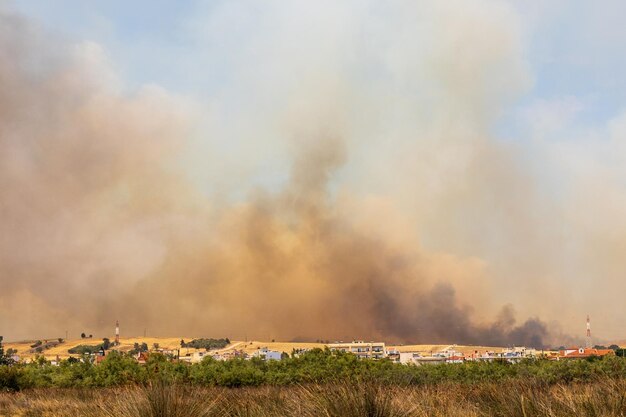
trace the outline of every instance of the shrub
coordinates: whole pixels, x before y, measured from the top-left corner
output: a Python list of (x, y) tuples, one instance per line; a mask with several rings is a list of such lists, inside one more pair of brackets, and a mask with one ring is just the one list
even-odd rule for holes
[(78, 345), (68, 349), (68, 353), (73, 354), (78, 354), (82, 355), (87, 354), (93, 354), (103, 349), (103, 345), (101, 344), (99, 345)]
[(231, 341), (227, 338), (219, 339), (211, 339), (202, 338), (200, 339), (194, 339), (190, 342), (185, 343), (184, 340), (181, 340), (181, 347), (186, 348), (204, 349), (208, 350), (215, 349), (221, 349), (229, 345)]

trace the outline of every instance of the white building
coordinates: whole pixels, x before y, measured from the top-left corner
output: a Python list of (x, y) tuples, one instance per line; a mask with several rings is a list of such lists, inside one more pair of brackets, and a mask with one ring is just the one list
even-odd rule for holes
[(421, 353), (417, 352), (400, 352), (399, 355), (399, 362), (403, 364), (416, 364), (418, 363), (418, 359), (422, 357)]
[(209, 357), (213, 355), (208, 351), (204, 351), (198, 350), (184, 355), (180, 355), (178, 359), (181, 361), (191, 363), (198, 363), (202, 361), (205, 357)]
[(269, 350), (267, 347), (262, 347), (252, 354), (253, 357), (257, 357), (262, 359), (266, 361), (272, 360), (276, 360), (280, 361), (282, 358), (282, 352)]
[(354, 354), (361, 359), (381, 359), (387, 356), (384, 342), (374, 342), (354, 341), (350, 343), (344, 343), (342, 342), (329, 344), (328, 348), (333, 351), (349, 352)]

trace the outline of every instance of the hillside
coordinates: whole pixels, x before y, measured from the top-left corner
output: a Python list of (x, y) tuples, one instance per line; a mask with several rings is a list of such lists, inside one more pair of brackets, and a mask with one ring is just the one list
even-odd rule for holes
[(419, 352), (426, 355), (447, 350), (453, 350), (465, 354), (470, 354), (476, 351), (482, 352), (489, 351), (501, 351), (504, 347), (477, 346), (459, 345), (387, 345), (388, 349), (394, 348), (400, 352)]
[[(156, 342), (160, 348), (169, 349), (175, 349), (180, 348), (180, 341), (183, 339), (189, 341), (193, 338), (180, 338), (138, 337), (132, 337), (130, 338), (120, 338), (120, 345), (117, 349), (124, 351), (128, 351), (133, 349), (135, 343), (146, 343), (151, 350)], [(68, 349), (80, 345), (85, 345), (94, 346), (102, 343), (102, 339), (71, 339), (43, 351), (41, 354), (48, 359), (53, 359), (57, 357), (64, 358), (71, 356), (68, 352)], [(33, 352), (31, 346), (36, 340), (27, 340), (29, 341), (12, 342), (4, 343), (5, 350), (16, 349), (18, 355), (22, 358), (29, 358), (38, 354)], [(192, 351), (196, 349), (188, 349)]]
[[(218, 352), (223, 352), (231, 350), (241, 350), (249, 354), (263, 347), (283, 352), (291, 353), (293, 349), (308, 349), (318, 347), (323, 349), (324, 344), (314, 343), (267, 342), (253, 341), (244, 342), (242, 341), (233, 341), (230, 345), (223, 349), (218, 350)], [(163, 349), (180, 349), (182, 355), (205, 349), (184, 348), (180, 348), (181, 338), (188, 342), (194, 339), (191, 337), (131, 337), (129, 338), (120, 338), (120, 346), (115, 348), (125, 352), (132, 350), (135, 343), (146, 343), (151, 350), (156, 343)], [(55, 359), (57, 356), (62, 359), (71, 356), (68, 352), (68, 350), (79, 345), (86, 345), (93, 346), (101, 344), (103, 340), (94, 338), (92, 339), (71, 339), (57, 345), (49, 348), (40, 353), (48, 359)], [(27, 341), (9, 342), (4, 344), (5, 349), (15, 349), (21, 358), (30, 358), (38, 355), (31, 346), (38, 340), (25, 340)], [(41, 342), (54, 342), (58, 343), (55, 338), (46, 340), (42, 339)]]
[[(320, 343), (294, 342), (234, 341), (224, 349), (217, 350), (223, 352), (234, 350), (241, 350), (249, 354), (261, 348), (266, 347), (271, 350), (290, 353), (295, 349), (325, 348), (325, 345)], [(199, 349), (189, 348), (180, 348), (180, 342), (182, 338), (189, 343), (193, 337), (130, 337), (120, 339), (120, 346), (115, 349), (126, 352), (133, 349), (135, 343), (146, 343), (151, 350), (156, 343), (163, 349), (180, 349), (181, 354), (193, 353)], [(483, 352), (487, 350), (492, 351), (498, 351), (503, 348), (497, 347), (475, 346), (441, 345), (387, 345), (388, 349), (394, 348), (401, 352), (413, 351), (429, 354), (451, 349), (464, 353), (471, 353), (476, 350)], [(57, 356), (62, 359), (71, 356), (67, 350), (79, 345), (87, 345), (94, 346), (100, 344), (102, 339), (71, 339), (57, 345), (44, 350), (41, 354), (48, 359), (55, 359)], [(4, 343), (5, 349), (16, 349), (19, 356), (24, 359), (33, 357), (38, 354), (31, 347), (37, 340), (30, 340), (26, 341)], [(47, 342), (58, 342), (53, 338)], [(45, 344), (46, 340), (40, 340)]]
[(221, 350), (221, 352), (232, 350), (241, 350), (249, 354), (261, 348), (266, 347), (270, 350), (282, 352), (290, 353), (295, 349), (301, 349), (324, 348), (326, 345), (319, 343), (295, 342), (272, 342), (252, 341), (244, 342), (240, 341), (238, 342), (234, 342), (226, 348)]

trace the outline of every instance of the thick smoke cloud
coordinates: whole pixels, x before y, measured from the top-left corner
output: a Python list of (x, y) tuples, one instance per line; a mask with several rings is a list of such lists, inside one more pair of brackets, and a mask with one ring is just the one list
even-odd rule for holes
[(116, 93), (115, 81), (99, 46), (87, 43), (70, 46), (46, 40), (46, 35), (24, 20), (3, 12), (0, 16), (0, 259), (2, 326), (6, 335), (29, 336), (56, 334), (94, 322), (94, 317), (108, 317), (107, 300), (138, 278), (152, 270), (165, 249), (160, 238), (170, 218), (178, 215), (176, 194), (187, 200), (184, 186), (168, 168), (168, 155), (178, 148), (177, 138), (185, 136), (185, 117), (176, 110), (176, 102), (156, 88), (146, 88), (130, 99)]
[[(275, 339), (319, 339), (382, 338), (400, 342), (546, 345), (551, 340), (547, 324), (533, 317), (517, 325), (512, 308), (497, 297), (508, 284), (534, 286), (536, 271), (549, 269), (542, 254), (548, 243), (536, 228), (530, 207), (538, 207), (532, 179), (522, 174), (515, 147), (491, 139), (490, 127), (499, 109), (529, 84), (518, 23), (512, 9), (493, 1), (417, 2), (394, 1), (384, 15), (350, 2), (322, 2), (318, 4), (268, 2), (256, 37), (234, 36), (224, 68), (211, 60), (221, 52), (207, 48), (207, 67), (223, 76), (224, 88), (215, 93), (210, 126), (204, 126), (199, 106), (152, 86), (133, 94), (125, 94), (97, 44), (69, 45), (52, 40), (29, 22), (6, 11), (0, 14), (0, 317), (0, 328), (7, 338), (56, 336), (84, 331), (105, 336), (117, 318), (127, 334), (203, 335)], [(197, 29), (219, 46), (223, 30), (246, 20), (246, 1), (225, 4)], [(249, 177), (263, 169), (265, 161), (288, 161), (288, 174), (270, 174), (264, 186), (250, 185)], [(524, 262), (515, 247), (502, 244), (510, 234), (530, 243)], [(210, 145), (205, 155), (191, 138), (197, 125)], [(200, 187), (197, 179), (198, 159), (213, 177)], [(499, 261), (492, 265), (472, 254), (495, 253)], [(422, 231), (431, 244), (429, 250), (415, 237)], [(480, 223), (488, 212), (491, 224)]]
[[(375, 231), (365, 223), (358, 225), (349, 219), (354, 206), (344, 207), (326, 192), (328, 177), (344, 157), (339, 141), (321, 138), (313, 148), (304, 149), (307, 158), (294, 160), (290, 184), (277, 195), (262, 193), (226, 213), (212, 231), (210, 240), (190, 241), (193, 237), (183, 239), (157, 276), (151, 278), (128, 298), (127, 304), (140, 299), (147, 286), (150, 296), (144, 300), (173, 299), (181, 303), (178, 309), (200, 312), (213, 331), (224, 332), (234, 329), (247, 329), (247, 334), (265, 338), (319, 338), (383, 337), (401, 341), (518, 344), (541, 346), (548, 333), (545, 324), (533, 319), (517, 327), (510, 308), (505, 308), (494, 324), (478, 325), (471, 319), (471, 309), (462, 306), (448, 280), (472, 279), (481, 274), (480, 268), (468, 261), (424, 252), (418, 245), (395, 241), (389, 233)], [(146, 318), (158, 315), (163, 306), (155, 304)], [(179, 322), (163, 323), (168, 332), (175, 332)], [(150, 305), (142, 305), (139, 312), (149, 311)]]

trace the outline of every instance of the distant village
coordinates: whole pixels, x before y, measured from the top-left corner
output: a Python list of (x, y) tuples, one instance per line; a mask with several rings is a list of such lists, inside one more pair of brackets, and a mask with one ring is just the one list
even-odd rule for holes
[(381, 359), (386, 358), (394, 362), (419, 365), (425, 364), (458, 363), (469, 361), (497, 361), (518, 362), (524, 359), (548, 359), (552, 360), (577, 359), (615, 355), (615, 351), (611, 349), (583, 348), (573, 347), (557, 351), (538, 350), (533, 348), (519, 347), (504, 348), (498, 351), (492, 350), (476, 350), (470, 353), (464, 353), (455, 349), (455, 345), (440, 351), (427, 354), (423, 352), (400, 351), (394, 347), (387, 347), (381, 342), (377, 343), (358, 341), (354, 341), (350, 343), (335, 343), (327, 346), (332, 350), (352, 353), (363, 359)]
[[(297, 357), (310, 350), (322, 348), (337, 352), (352, 354), (361, 359), (381, 360), (385, 359), (399, 364), (414, 365), (461, 363), (471, 361), (501, 361), (515, 363), (524, 360), (542, 359), (549, 360), (572, 360), (616, 355), (617, 345), (607, 348), (591, 345), (589, 323), (587, 334), (587, 347), (574, 346), (557, 350), (542, 350), (526, 347), (490, 348), (474, 348), (470, 346), (432, 346), (426, 350), (424, 345), (405, 346), (401, 345), (387, 345), (383, 342), (356, 340), (348, 342), (307, 343), (268, 343), (264, 346), (258, 342), (232, 342), (227, 339), (194, 339), (188, 342), (181, 340), (179, 346), (160, 346), (158, 342), (149, 347), (147, 343), (134, 342), (134, 345), (121, 348), (119, 323), (116, 322), (114, 341), (104, 338), (101, 344), (77, 345), (70, 347), (64, 355), (58, 354), (49, 361), (53, 365), (59, 365), (62, 357), (99, 364), (112, 352), (116, 351), (130, 355), (140, 364), (145, 364), (152, 353), (163, 355), (171, 360), (191, 364), (200, 362), (206, 358), (222, 361), (237, 359), (250, 360), (254, 358), (265, 361), (279, 361), (291, 357)], [(26, 352), (19, 352), (15, 349), (8, 348), (7, 353), (13, 362), (28, 362), (39, 359), (46, 350), (55, 348), (58, 352), (59, 346), (65, 343), (63, 339), (35, 341)], [(81, 339), (92, 339), (83, 333)], [(275, 349), (277, 344), (283, 349)]]
[[(402, 351), (397, 347), (386, 346), (384, 342), (352, 341), (348, 343), (330, 343), (324, 346), (332, 351), (343, 352), (356, 355), (360, 359), (370, 359), (377, 360), (386, 359), (396, 363), (418, 365), (432, 364), (459, 363), (470, 361), (503, 361), (514, 363), (526, 359), (539, 359), (558, 360), (581, 359), (596, 357), (602, 357), (616, 354), (614, 349), (607, 349), (576, 347), (570, 347), (562, 350), (554, 351), (522, 347), (503, 348), (499, 350), (476, 350), (470, 353), (457, 350), (455, 344), (441, 350), (429, 352), (417, 351)], [(259, 347), (252, 354), (241, 349), (210, 349), (204, 350), (194, 349), (185, 353), (185, 349), (173, 349), (154, 346), (150, 349), (127, 352), (140, 364), (145, 364), (151, 354), (160, 354), (177, 361), (188, 363), (198, 363), (209, 357), (215, 360), (222, 361), (237, 359), (249, 360), (255, 358), (267, 361), (278, 361), (291, 357), (296, 357), (315, 348), (295, 348), (290, 352), (274, 350), (269, 347)], [(118, 351), (114, 342), (106, 349), (101, 346), (96, 351), (70, 356), (76, 360), (82, 360), (86, 358), (96, 364), (101, 363), (109, 353)], [(10, 357), (14, 362), (29, 362), (37, 359), (37, 356), (22, 357), (14, 352)], [(58, 354), (56, 359), (51, 360), (52, 365), (58, 365), (61, 359)]]

